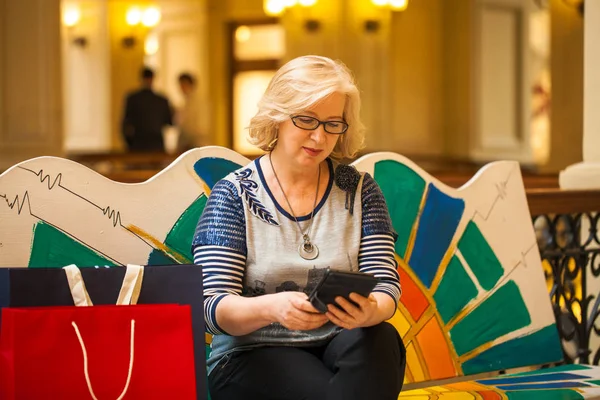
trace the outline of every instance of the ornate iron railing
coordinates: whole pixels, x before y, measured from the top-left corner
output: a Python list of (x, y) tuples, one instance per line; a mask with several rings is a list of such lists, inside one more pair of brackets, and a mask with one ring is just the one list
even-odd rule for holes
[(529, 203), (551, 298), (564, 353), (565, 362), (599, 365), (600, 360), (600, 243), (598, 231), (598, 225), (600, 217), (600, 191), (565, 191), (544, 189), (528, 191)]

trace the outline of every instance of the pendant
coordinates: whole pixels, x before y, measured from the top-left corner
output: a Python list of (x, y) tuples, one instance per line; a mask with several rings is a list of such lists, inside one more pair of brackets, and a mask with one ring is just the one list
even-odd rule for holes
[(319, 251), (317, 246), (313, 244), (308, 241), (303, 243), (299, 245), (298, 251), (299, 255), (304, 259), (308, 260), (312, 260), (318, 257)]

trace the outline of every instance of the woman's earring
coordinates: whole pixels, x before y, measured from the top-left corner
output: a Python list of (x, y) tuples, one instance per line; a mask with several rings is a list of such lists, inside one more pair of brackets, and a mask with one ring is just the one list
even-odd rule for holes
[(273, 150), (277, 142), (278, 138), (279, 137), (275, 137), (268, 145), (268, 149), (269, 151)]

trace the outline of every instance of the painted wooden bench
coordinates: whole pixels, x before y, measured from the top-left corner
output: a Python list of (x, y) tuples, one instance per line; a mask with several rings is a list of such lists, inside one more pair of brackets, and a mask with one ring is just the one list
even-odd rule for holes
[[(405, 389), (399, 398), (416, 399), (585, 399), (600, 395), (600, 369), (596, 367), (569, 365), (483, 379), (467, 380), (469, 376), (520, 367), (553, 363), (562, 361), (562, 352), (531, 221), (519, 166), (517, 162), (498, 162), (487, 165), (459, 190), (445, 186), (407, 159), (394, 153), (376, 153), (362, 157), (353, 163), (358, 169), (372, 174), (383, 190), (398, 237), (396, 248), (403, 293), (397, 313), (390, 321), (401, 333), (407, 347), (407, 368)], [(250, 161), (231, 150), (212, 146), (188, 151), (151, 179), (141, 184), (125, 184), (112, 181), (73, 161), (50, 157), (40, 157), (15, 165), (0, 176), (0, 266), (41, 267), (60, 267), (73, 263), (80, 266), (137, 264), (154, 265), (192, 262), (190, 246), (196, 224), (212, 187), (223, 176)], [(434, 381), (442, 386), (426, 386)]]

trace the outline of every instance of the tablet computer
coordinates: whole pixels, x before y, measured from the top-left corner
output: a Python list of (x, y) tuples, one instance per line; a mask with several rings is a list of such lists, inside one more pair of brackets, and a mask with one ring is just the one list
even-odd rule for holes
[(332, 304), (336, 305), (335, 298), (339, 296), (343, 297), (353, 304), (348, 295), (353, 292), (367, 298), (375, 286), (378, 282), (377, 278), (370, 274), (359, 272), (342, 271), (327, 269), (319, 282), (309, 295), (309, 300), (314, 307), (321, 313), (327, 312), (327, 305)]

